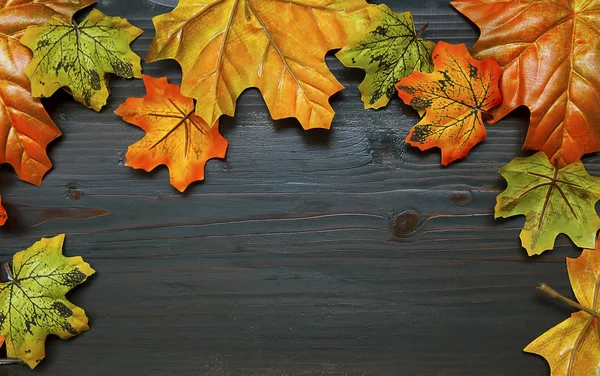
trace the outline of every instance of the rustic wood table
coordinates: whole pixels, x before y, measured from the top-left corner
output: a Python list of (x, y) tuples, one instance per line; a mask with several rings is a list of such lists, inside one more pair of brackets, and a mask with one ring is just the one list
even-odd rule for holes
[[(488, 139), (474, 149), (466, 159), (443, 169), (438, 151), (422, 153), (402, 141), (418, 118), (413, 110), (396, 99), (381, 111), (364, 111), (357, 88), (364, 72), (344, 67), (330, 53), (326, 62), (346, 89), (330, 100), (337, 113), (331, 131), (302, 131), (296, 120), (272, 121), (258, 90), (247, 90), (239, 100), (236, 118), (223, 117), (221, 130), (231, 143), (226, 161), (212, 160), (207, 164), (207, 180), (180, 194), (170, 186), (166, 167), (149, 174), (123, 166), (126, 147), (142, 137), (143, 132), (112, 113), (128, 96), (144, 96), (142, 80), (111, 79), (109, 104), (99, 113), (87, 109), (62, 92), (44, 102), (64, 135), (48, 149), (55, 166), (38, 188), (20, 181), (7, 165), (0, 168), (0, 193), (12, 218), (0, 232), (0, 251), (4, 261), (41, 238), (67, 233), (65, 254), (82, 256), (99, 272), (68, 296), (90, 316), (91, 330), (65, 343), (54, 336), (47, 341), (47, 357), (33, 373), (24, 366), (0, 366), (0, 375), (267, 375), (443, 375), (447, 376), (548, 375), (550, 370), (542, 358), (521, 352), (523, 347), (543, 332), (569, 316), (571, 309), (540, 295), (534, 287), (542, 281), (571, 297), (564, 257), (576, 257), (580, 252), (562, 235), (555, 249), (541, 257), (528, 258), (517, 237), (525, 219), (493, 220), (495, 197), (506, 185), (496, 170), (518, 155), (527, 130), (528, 110), (521, 110), (489, 129)], [(425, 38), (472, 45), (479, 32), (445, 0), (389, 0), (388, 5), (397, 11), (412, 11), (418, 28), (428, 21)], [(170, 9), (144, 0), (100, 0), (96, 8), (109, 15), (125, 17), (145, 32), (132, 46), (144, 58), (154, 34), (151, 18)], [(145, 74), (180, 82), (181, 72), (175, 61), (144, 64)], [(600, 176), (600, 158), (584, 158), (589, 172)]]

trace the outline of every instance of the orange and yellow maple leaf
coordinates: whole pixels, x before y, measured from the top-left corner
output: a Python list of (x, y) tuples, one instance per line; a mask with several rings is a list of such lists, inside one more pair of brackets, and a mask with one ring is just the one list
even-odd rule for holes
[(544, 357), (549, 363), (551, 371), (551, 376), (566, 376), (597, 375), (600, 363), (600, 348), (599, 337), (600, 329), (598, 322), (600, 303), (600, 242), (598, 242), (595, 250), (587, 249), (576, 259), (567, 258), (567, 266), (569, 277), (573, 291), (579, 303), (575, 303), (565, 298), (547, 286), (542, 285), (541, 289), (547, 293), (581, 309), (580, 311), (571, 314), (571, 317), (552, 328), (530, 343), (524, 350), (525, 352), (534, 353)]
[(478, 25), (482, 34), (471, 50), (475, 58), (495, 57), (503, 68), (501, 92), (504, 99), (502, 104), (491, 112), (493, 124), (518, 107), (524, 105), (531, 110), (530, 125), (524, 148), (544, 151), (552, 162), (558, 158), (560, 167), (578, 160), (584, 154), (600, 150), (600, 66), (600, 51), (597, 46), (600, 41), (600, 1), (550, 0), (456, 0), (450, 4)]
[(212, 158), (224, 158), (228, 144), (226, 139), (219, 133), (218, 123), (211, 127), (201, 118), (194, 113), (194, 105), (193, 100), (182, 95), (179, 86), (174, 84), (169, 84), (167, 78), (153, 78), (146, 75), (142, 76), (147, 92), (144, 98), (129, 98), (114, 112), (128, 122), (137, 125), (145, 131), (146, 135), (143, 139), (129, 147), (126, 157), (126, 165), (139, 169), (150, 171), (159, 165), (164, 164), (169, 167), (171, 184), (180, 191), (184, 191), (190, 183), (204, 179), (204, 168), (207, 161)]
[(183, 75), (181, 90), (183, 94), (196, 99), (196, 114), (212, 125), (223, 114), (233, 116), (237, 98), (246, 88), (256, 87), (261, 91), (273, 119), (296, 117), (305, 129), (330, 127), (334, 112), (329, 103), (329, 97), (343, 88), (327, 68), (323, 58), (328, 50), (344, 47), (349, 31), (367, 27), (371, 12), (379, 12), (376, 7), (360, 0), (210, 0), (203, 2), (192, 0), (181, 0), (172, 12), (153, 18), (156, 34), (147, 56), (147, 62), (170, 58), (177, 60), (182, 67)]
[(441, 165), (446, 165), (467, 155), (472, 147), (486, 138), (486, 132), (481, 113), (498, 105), (502, 100), (498, 86), (501, 70), (497, 62), (492, 58), (481, 61), (471, 58), (464, 44), (453, 45), (440, 41), (434, 49), (432, 55), (435, 69), (432, 73), (426, 74), (416, 71), (401, 80), (396, 86), (400, 97), (405, 103), (417, 108), (426, 109), (426, 115), (412, 128), (405, 141), (423, 151), (435, 147), (440, 148), (442, 153)]
[(31, 59), (31, 52), (18, 41), (27, 27), (44, 23), (54, 16), (61, 15), (69, 19), (80, 9), (94, 3), (96, 0), (0, 0), (0, 163), (8, 163), (12, 165), (20, 179), (36, 185), (40, 184), (43, 177), (52, 165), (45, 151), (47, 145), (61, 134), (39, 100), (32, 97), (30, 83), (23, 71)]

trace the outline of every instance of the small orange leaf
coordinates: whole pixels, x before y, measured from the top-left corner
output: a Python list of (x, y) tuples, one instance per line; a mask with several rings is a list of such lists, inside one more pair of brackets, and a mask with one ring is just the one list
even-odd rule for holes
[(138, 169), (149, 171), (162, 164), (167, 165), (170, 172), (170, 183), (182, 193), (192, 181), (204, 180), (204, 167), (207, 161), (212, 158), (224, 158), (228, 144), (227, 140), (219, 133), (218, 122), (211, 126), (194, 113), (194, 100), (183, 96), (178, 85), (168, 83), (167, 77), (155, 78), (145, 75), (142, 76), (147, 93), (144, 98), (129, 98), (114, 112), (126, 121), (140, 127), (146, 132), (146, 136), (138, 142), (130, 146), (126, 155), (127, 161), (126, 165)]
[[(600, 348), (598, 340), (598, 311), (600, 307), (600, 299), (598, 299), (600, 282), (600, 242), (597, 241), (595, 250), (587, 249), (576, 259), (567, 258), (567, 267), (572, 289), (579, 303), (569, 302), (582, 310), (572, 313), (570, 317), (541, 335), (527, 346), (523, 351), (543, 356), (548, 362), (551, 369), (551, 376), (565, 376), (598, 375), (600, 360)], [(564, 297), (558, 297), (564, 301)]]
[[(0, 226), (3, 226), (5, 223), (7, 219), (7, 215), (6, 212), (1, 203), (1, 195), (0, 198)], [(1, 342), (0, 345), (1, 347)]]
[(434, 72), (427, 74), (415, 71), (396, 85), (400, 97), (405, 103), (417, 108), (425, 109), (426, 113), (419, 123), (414, 126), (405, 140), (423, 151), (437, 146), (442, 152), (442, 165), (446, 165), (467, 155), (472, 147), (486, 138), (486, 132), (482, 117), (482, 113), (501, 103), (501, 97), (498, 85), (501, 69), (497, 62), (492, 58), (481, 61), (476, 60), (471, 57), (464, 44), (453, 45), (440, 41), (433, 51)]

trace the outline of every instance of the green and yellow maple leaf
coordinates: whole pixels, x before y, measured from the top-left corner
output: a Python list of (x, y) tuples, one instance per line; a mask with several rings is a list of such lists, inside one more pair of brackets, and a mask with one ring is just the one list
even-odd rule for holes
[(382, 4), (377, 7), (380, 11), (379, 17), (373, 17), (373, 23), (371, 29), (366, 32), (355, 32), (350, 35), (344, 48), (335, 55), (345, 66), (362, 68), (366, 73), (365, 79), (359, 86), (365, 108), (377, 109), (386, 106), (395, 93), (395, 84), (414, 71), (429, 73), (433, 71), (432, 53), (435, 43), (418, 37), (426, 26), (416, 32), (411, 12), (395, 13), (386, 5)]
[(507, 189), (498, 196), (495, 211), (495, 218), (525, 215), (526, 221), (520, 236), (523, 246), (530, 255), (539, 254), (554, 247), (554, 242), (557, 235), (563, 233), (570, 237), (577, 246), (583, 248), (594, 248), (597, 231), (600, 227), (600, 220), (595, 209), (595, 204), (600, 198), (600, 178), (589, 175), (580, 161), (570, 164), (561, 169), (551, 165), (546, 155), (542, 151), (526, 158), (516, 158), (508, 164), (500, 169), (500, 173), (508, 183)]
[(28, 27), (20, 42), (33, 51), (33, 58), (25, 70), (26, 75), (30, 78), (33, 95), (37, 97), (48, 97), (61, 87), (66, 87), (76, 100), (98, 111), (105, 105), (109, 94), (107, 83), (107, 74), (113, 74), (126, 78), (141, 77), (140, 57), (130, 49), (130, 43), (141, 34), (142, 30), (128, 23), (124, 18), (106, 16), (95, 8), (79, 25), (73, 24), (59, 16), (55, 16), (44, 25)]
[(65, 235), (60, 235), (53, 238), (41, 240), (29, 248), (14, 255), (12, 265), (4, 264), (9, 282), (0, 283), (0, 334), (6, 340), (7, 356), (21, 359), (33, 369), (45, 356), (45, 338), (51, 334), (67, 339), (89, 329), (88, 320), (83, 309), (74, 305), (64, 297), (67, 292), (84, 281), (95, 272), (81, 257), (66, 257), (61, 254)]

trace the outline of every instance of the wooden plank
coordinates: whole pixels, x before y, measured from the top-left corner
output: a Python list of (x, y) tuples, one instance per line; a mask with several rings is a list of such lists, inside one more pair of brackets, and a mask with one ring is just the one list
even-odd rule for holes
[[(559, 237), (556, 249), (540, 258), (527, 259), (517, 237), (524, 218), (493, 221), (494, 197), (505, 187), (496, 170), (518, 154), (527, 128), (527, 111), (521, 111), (489, 129), (489, 139), (474, 149), (467, 159), (442, 169), (438, 152), (420, 153), (402, 141), (418, 118), (412, 109), (395, 100), (383, 111), (363, 111), (357, 87), (362, 78), (362, 71), (344, 68), (332, 55), (326, 59), (332, 71), (347, 89), (331, 100), (337, 114), (331, 131), (302, 132), (295, 120), (272, 121), (257, 90), (247, 90), (239, 101), (235, 119), (224, 117), (221, 128), (231, 144), (226, 161), (209, 161), (206, 182), (194, 185), (183, 195), (170, 188), (165, 167), (148, 174), (122, 166), (127, 146), (143, 136), (140, 130), (124, 123), (112, 113), (126, 97), (144, 95), (142, 81), (111, 80), (112, 97), (102, 113), (91, 112), (61, 92), (45, 102), (65, 135), (49, 149), (55, 167), (38, 188), (19, 181), (6, 165), (0, 169), (0, 193), (11, 215), (9, 225), (0, 232), (2, 259), (42, 237), (67, 233), (66, 254), (81, 254), (99, 273), (69, 296), (90, 315), (92, 330), (70, 341), (48, 340), (47, 357), (35, 372), (41, 375), (158, 375), (167, 371), (173, 375), (543, 375), (549, 372), (544, 360), (520, 352), (529, 341), (568, 316), (570, 309), (541, 298), (534, 287), (543, 281), (570, 295), (563, 257), (579, 255), (566, 237)], [(425, 37), (472, 45), (477, 31), (445, 1), (389, 1), (393, 10), (413, 10), (417, 25), (430, 22)], [(123, 16), (146, 32), (134, 43), (134, 50), (144, 57), (154, 34), (150, 17), (168, 10), (143, 0), (103, 1), (97, 7), (106, 14)], [(144, 65), (144, 73), (180, 82), (180, 69), (171, 61)], [(30, 372), (21, 367), (0, 367), (0, 375), (24, 375)], [(589, 172), (600, 175), (599, 158), (585, 158)]]

